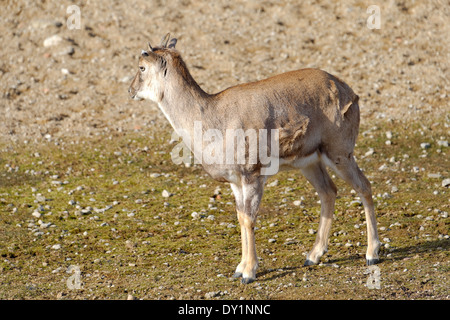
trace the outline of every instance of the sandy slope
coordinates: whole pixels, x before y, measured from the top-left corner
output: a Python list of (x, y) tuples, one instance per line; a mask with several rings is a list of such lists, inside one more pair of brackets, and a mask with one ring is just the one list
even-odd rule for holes
[[(82, 29), (68, 30), (67, 25), (67, 7), (74, 3), (49, 0), (42, 3), (33, 1), (2, 1), (0, 13), (0, 76), (1, 82), (0, 105), (0, 138), (5, 139), (29, 139), (49, 137), (85, 135), (108, 130), (135, 130), (163, 122), (154, 105), (149, 102), (140, 103), (128, 100), (127, 89), (136, 68), (137, 56), (148, 40), (156, 44), (164, 34), (170, 32), (179, 39), (177, 47), (182, 53), (193, 75), (206, 91), (214, 92), (239, 83), (261, 79), (285, 71), (307, 67), (317, 67), (338, 75), (351, 85), (361, 98), (363, 122), (371, 120), (384, 121), (391, 118), (419, 121), (423, 117), (436, 117), (437, 122), (449, 115), (449, 66), (450, 6), (448, 1), (384, 1), (379, 3), (381, 12), (381, 30), (370, 30), (366, 24), (369, 14), (365, 10), (375, 1), (247, 1), (243, 3), (224, 1), (150, 1), (146, 0), (120, 1), (84, 1), (79, 4)], [(61, 36), (60, 41), (50, 46), (44, 46), (44, 40), (55, 35)]]

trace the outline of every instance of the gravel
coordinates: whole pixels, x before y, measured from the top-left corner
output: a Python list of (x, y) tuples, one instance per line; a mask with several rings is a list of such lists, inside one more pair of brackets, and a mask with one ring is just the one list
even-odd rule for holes
[(442, 187), (448, 187), (450, 184), (450, 178), (446, 178), (448, 179), (444, 179), (442, 182)]

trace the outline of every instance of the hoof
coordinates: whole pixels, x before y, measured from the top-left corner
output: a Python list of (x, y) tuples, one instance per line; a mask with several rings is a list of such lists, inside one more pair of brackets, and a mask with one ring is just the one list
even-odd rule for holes
[(304, 266), (310, 266), (315, 265), (317, 264), (312, 261), (308, 259), (307, 259), (304, 264)]
[(241, 282), (244, 284), (249, 284), (255, 281), (257, 279), (251, 278), (242, 278)]
[(375, 258), (376, 259), (367, 259), (366, 262), (367, 262), (367, 266), (375, 265), (375, 264), (379, 263), (379, 259)]
[(240, 272), (235, 272), (232, 276), (232, 278), (240, 278), (242, 275), (242, 273)]

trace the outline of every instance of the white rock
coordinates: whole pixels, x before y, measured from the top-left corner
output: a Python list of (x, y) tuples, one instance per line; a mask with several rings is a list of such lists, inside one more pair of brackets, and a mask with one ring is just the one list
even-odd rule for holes
[(60, 244), (56, 244), (52, 246), (52, 249), (57, 250), (61, 249), (61, 245)]
[(274, 180), (274, 181), (266, 185), (269, 187), (273, 187), (278, 186), (279, 182), (278, 180)]
[(440, 140), (437, 142), (439, 146), (448, 147), (449, 145), (448, 141), (446, 140)]
[(32, 213), (32, 217), (33, 216), (37, 218), (40, 218), (42, 216), (41, 213), (37, 212), (39, 211), (35, 211)]
[(170, 197), (171, 195), (167, 190), (163, 190), (162, 192), (162, 196), (166, 198)]
[(198, 219), (199, 218), (199, 214), (197, 212), (193, 212), (192, 211), (191, 216), (193, 219)]
[(450, 178), (446, 178), (448, 179), (444, 179), (442, 182), (442, 187), (446, 187), (450, 185)]
[(46, 200), (46, 198), (40, 194), (37, 194), (36, 196), (36, 200), (39, 202), (45, 202)]
[(369, 150), (365, 153), (364, 157), (365, 155), (365, 157), (373, 155), (375, 152), (373, 148), (369, 148)]
[(58, 35), (53, 35), (53, 36), (46, 38), (43, 43), (44, 47), (49, 47), (54, 46), (60, 43), (63, 39)]

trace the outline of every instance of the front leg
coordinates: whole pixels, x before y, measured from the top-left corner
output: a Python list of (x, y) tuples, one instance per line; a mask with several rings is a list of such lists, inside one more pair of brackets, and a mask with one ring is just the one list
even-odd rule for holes
[(243, 242), (242, 246), (243, 250), (242, 254), (245, 262), (238, 265), (238, 268), (242, 268), (242, 283), (247, 284), (252, 282), (256, 280), (256, 272), (258, 265), (256, 250), (255, 241), (255, 234), (254, 229), (256, 220), (256, 216), (253, 217), (248, 215), (245, 213), (238, 212), (240, 225), (241, 225), (241, 232), (245, 233), (245, 237), (246, 243)]
[(238, 222), (239, 220), (241, 232), (242, 254), (241, 261), (237, 267), (235, 273), (233, 274), (233, 278), (238, 278), (242, 276), (244, 272), (246, 265), (248, 253), (248, 244), (247, 231), (244, 225), (243, 219), (244, 215), (244, 213), (237, 210)]
[(233, 277), (238, 277), (242, 276), (242, 283), (246, 284), (253, 282), (256, 278), (257, 260), (254, 229), (259, 206), (263, 192), (263, 186), (265, 181), (265, 177), (258, 177), (250, 183), (244, 179), (243, 180), (242, 186), (234, 184), (231, 185), (235, 197), (239, 223), (241, 228), (242, 254), (242, 258)]

